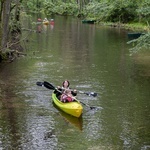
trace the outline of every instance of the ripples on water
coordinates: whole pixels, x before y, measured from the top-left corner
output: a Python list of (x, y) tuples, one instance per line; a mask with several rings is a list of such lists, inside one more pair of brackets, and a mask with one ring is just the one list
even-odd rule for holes
[[(61, 17), (57, 17), (55, 23), (54, 28), (44, 27), (42, 33), (32, 33), (30, 36), (32, 42), (28, 43), (30, 48), (27, 52), (27, 57), (17, 60), (13, 63), (1, 68), (0, 82), (4, 84), (1, 88), (2, 98), (0, 105), (1, 112), (0, 113), (0, 149), (36, 149), (41, 150), (45, 149), (60, 150), (68, 150), (72, 149), (87, 150), (112, 149), (110, 150), (129, 149), (138, 149), (147, 150), (150, 144), (149, 139), (150, 135), (149, 130), (149, 89), (149, 85), (145, 79), (141, 82), (137, 82), (132, 77), (134, 69), (131, 59), (128, 55), (128, 50), (126, 45), (125, 32), (115, 29), (104, 27), (97, 28), (95, 25), (84, 25), (79, 21), (72, 18), (68, 19)], [(95, 106), (95, 109), (84, 106), (82, 117), (78, 119), (61, 112), (57, 107), (53, 105), (51, 98), (52, 91), (48, 89), (36, 85), (36, 81), (47, 81), (53, 84), (54, 86), (61, 85), (61, 82), (67, 78), (71, 83), (71, 87), (81, 91), (98, 93), (98, 97), (90, 97), (84, 94), (78, 94), (78, 99), (86, 104), (90, 106)]]

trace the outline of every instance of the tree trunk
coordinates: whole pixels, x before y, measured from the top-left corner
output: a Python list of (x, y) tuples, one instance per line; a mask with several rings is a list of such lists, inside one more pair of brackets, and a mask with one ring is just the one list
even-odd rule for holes
[(2, 20), (2, 13), (4, 0), (1, 0), (0, 14), (0, 53), (1, 55), (1, 50), (2, 44), (1, 46), (2, 42), (1, 43), (2, 40), (2, 22), (1, 24)]
[(0, 23), (2, 19), (2, 13), (4, 0), (1, 0), (1, 4), (0, 13)]
[(6, 51), (8, 39), (9, 39), (9, 21), (10, 13), (10, 9), (11, 1), (13, 0), (5, 0), (3, 4), (2, 17), (2, 38), (1, 47), (2, 47), (1, 51), (4, 52)]

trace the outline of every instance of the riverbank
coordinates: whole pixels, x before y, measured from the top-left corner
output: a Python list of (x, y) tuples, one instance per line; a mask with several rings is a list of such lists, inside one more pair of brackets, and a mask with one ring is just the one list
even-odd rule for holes
[(140, 23), (126, 23), (128, 24), (119, 23), (115, 22), (117, 23), (107, 22), (99, 22), (96, 24), (104, 25), (105, 26), (109, 26), (119, 28), (123, 28), (127, 30), (141, 32), (149, 32), (150, 31), (150, 27), (148, 23), (147, 24), (147, 25)]

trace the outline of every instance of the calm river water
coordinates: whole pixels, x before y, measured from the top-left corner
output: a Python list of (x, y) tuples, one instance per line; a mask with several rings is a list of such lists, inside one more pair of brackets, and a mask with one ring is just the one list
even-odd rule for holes
[[(25, 28), (31, 28), (40, 32), (32, 32), (24, 31), (22, 36), (27, 38), (22, 44), (26, 49), (27, 56), (18, 59), (11, 63), (0, 64), (0, 141), (0, 150), (146, 150), (150, 149), (150, 83), (149, 77), (145, 75), (140, 64), (136, 63), (133, 58), (129, 56), (129, 45), (126, 44), (127, 40), (127, 31), (117, 28), (105, 27), (97, 25), (83, 24), (81, 21), (71, 17), (55, 17), (53, 24), (46, 26), (42, 24), (38, 24), (36, 28), (26, 21)], [(53, 104), (51, 98), (52, 91), (42, 87), (36, 86), (36, 81), (47, 81), (51, 83), (55, 86), (60, 85), (66, 78), (70, 81), (71, 87), (81, 91), (98, 93), (98, 97), (90, 97), (84, 94), (78, 94), (78, 99), (91, 106), (96, 106), (97, 109), (92, 110), (88, 107), (84, 106), (84, 110), (81, 118), (72, 117), (60, 111)]]

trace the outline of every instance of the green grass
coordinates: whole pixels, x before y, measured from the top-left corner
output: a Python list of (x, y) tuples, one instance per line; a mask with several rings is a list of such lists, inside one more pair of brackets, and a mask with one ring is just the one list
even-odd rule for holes
[(143, 31), (149, 31), (150, 30), (150, 26), (145, 24), (139, 23), (127, 23), (129, 24), (125, 24), (125, 28), (132, 30)]
[(138, 32), (142, 31), (140, 32), (147, 31), (147, 32), (150, 31), (150, 27), (148, 23), (147, 25), (145, 24), (139, 23), (133, 22), (135, 23), (129, 23), (125, 24), (117, 22), (116, 23), (110, 22), (97, 22), (98, 24), (106, 26), (118, 27), (128, 29), (126, 30), (140, 31)]

